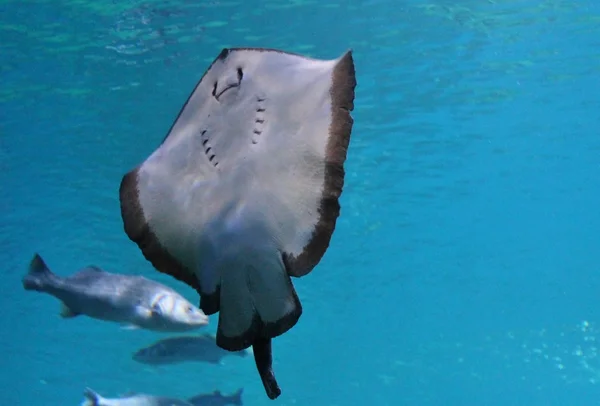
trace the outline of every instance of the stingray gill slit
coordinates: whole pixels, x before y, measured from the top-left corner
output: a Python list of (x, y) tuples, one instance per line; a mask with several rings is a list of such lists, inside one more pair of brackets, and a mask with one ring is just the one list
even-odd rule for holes
[(227, 91), (234, 88), (241, 86), (241, 84), (243, 77), (243, 71), (241, 67), (238, 67), (236, 71), (237, 75), (237, 82), (233, 82), (225, 83), (223, 87), (219, 89), (219, 80), (215, 81), (212, 92), (213, 97), (218, 101), (221, 96)]
[(263, 128), (265, 122), (266, 110), (264, 103), (267, 97), (261, 96), (256, 96), (256, 102), (257, 106), (256, 108), (255, 123), (252, 136), (251, 135), (252, 144), (257, 144), (260, 138), (258, 137), (262, 134)]
[(279, 50), (262, 48), (233, 48), (223, 50), (210, 65), (186, 101), (162, 143), (139, 165), (124, 175), (120, 187), (121, 213), (125, 232), (138, 246), (145, 258), (160, 272), (170, 275), (194, 288), (200, 294), (200, 307), (208, 316), (219, 312), (216, 340), (218, 346), (229, 351), (238, 351), (252, 345), (257, 369), (269, 398), (276, 399), (281, 392), (272, 369), (271, 340), (291, 329), (302, 315), (302, 306), (291, 279), (309, 274), (328, 250), (340, 211), (339, 199), (344, 185), (346, 156), (352, 130), (356, 80), (352, 52), (348, 51), (334, 60), (316, 59)]
[(210, 143), (210, 141), (207, 135), (207, 131), (205, 128), (200, 134), (205, 153), (210, 163), (211, 162), (216, 168), (218, 165), (218, 160), (216, 159), (216, 155)]

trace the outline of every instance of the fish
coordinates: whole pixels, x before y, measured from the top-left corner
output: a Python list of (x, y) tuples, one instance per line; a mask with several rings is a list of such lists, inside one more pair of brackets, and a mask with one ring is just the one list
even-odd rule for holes
[(139, 349), (131, 356), (134, 361), (148, 365), (160, 365), (173, 364), (187, 362), (205, 362), (211, 364), (220, 364), (225, 356), (232, 354), (243, 358), (249, 355), (249, 350), (243, 350), (236, 352), (229, 352), (217, 346), (214, 335), (207, 333), (196, 336), (179, 336), (162, 339), (147, 347)]
[(241, 406), (243, 405), (242, 396), (243, 392), (243, 388), (240, 388), (234, 393), (230, 395), (223, 395), (219, 390), (215, 390), (213, 393), (203, 394), (198, 395), (188, 399), (188, 402), (195, 406), (227, 406), (232, 405)]
[(143, 329), (159, 332), (187, 332), (207, 326), (209, 320), (207, 315), (171, 288), (143, 277), (109, 273), (94, 265), (88, 266), (67, 277), (62, 277), (52, 272), (39, 254), (35, 253), (29, 265), (28, 273), (21, 279), (25, 290), (46, 293), (61, 301), (61, 317), (69, 319), (84, 315), (94, 319), (120, 323), (124, 329)]
[(194, 406), (193, 404), (184, 400), (173, 398), (157, 396), (142, 393), (138, 394), (133, 393), (119, 398), (105, 398), (90, 388), (85, 388), (84, 393), (84, 399), (80, 406)]
[[(252, 347), (257, 370), (268, 398), (274, 400), (282, 394), (273, 369), (272, 340), (294, 328), (302, 314), (302, 306), (292, 281), (312, 272), (329, 248), (341, 209), (340, 199), (345, 182), (345, 164), (354, 122), (352, 115), (357, 81), (352, 49), (333, 59), (318, 59), (277, 49), (259, 48), (224, 48), (209, 66), (184, 104), (164, 139), (154, 151), (123, 175), (119, 188), (119, 199), (124, 232), (155, 269), (185, 283), (197, 291), (200, 297), (199, 307), (208, 315), (219, 313), (216, 340), (218, 346), (231, 352)], [(315, 334), (328, 334), (327, 329), (340, 328), (331, 324)], [(312, 341), (308, 338), (302, 344), (310, 346)]]

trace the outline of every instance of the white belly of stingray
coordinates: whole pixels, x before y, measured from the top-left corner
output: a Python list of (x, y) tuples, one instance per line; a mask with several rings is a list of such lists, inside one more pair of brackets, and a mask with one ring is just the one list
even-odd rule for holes
[(211, 312), (220, 311), (217, 343), (232, 350), (248, 347), (254, 339), (273, 337), (287, 331), (301, 315), (301, 307), (289, 276), (301, 276), (311, 271), (326, 250), (339, 212), (338, 200), (344, 180), (343, 165), (350, 135), (355, 82), (353, 62), (350, 52), (331, 60), (318, 60), (274, 50), (236, 49), (224, 50), (209, 68), (187, 101), (162, 145), (135, 170), (126, 177), (121, 190), (122, 211), (128, 232), (160, 271), (171, 274), (196, 288), (206, 302), (211, 302)]

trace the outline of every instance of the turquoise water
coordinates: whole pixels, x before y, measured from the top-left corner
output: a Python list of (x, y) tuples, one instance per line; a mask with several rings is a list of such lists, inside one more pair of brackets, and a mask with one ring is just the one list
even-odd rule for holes
[[(86, 385), (111, 398), (130, 391), (185, 398), (219, 389), (227, 394), (244, 387), (244, 405), (487, 405), (593, 405), (600, 395), (599, 325), (600, 197), (600, 3), (592, 1), (318, 1), (4, 1), (0, 3), (0, 210), (0, 261), (3, 271), (0, 347), (4, 355), (0, 383), (0, 405), (79, 405)], [(294, 281), (305, 310), (297, 326), (274, 342), (275, 371), (283, 392), (275, 402), (267, 399), (251, 358), (227, 357), (222, 365), (191, 363), (152, 367), (133, 362), (132, 353), (166, 335), (137, 330), (131, 331), (85, 318), (61, 319), (55, 298), (23, 291), (20, 280), (34, 251), (40, 253), (55, 272), (65, 276), (90, 263), (115, 272), (141, 274), (174, 287), (194, 303), (199, 299), (192, 289), (154, 270), (123, 232), (118, 197), (120, 177), (158, 147), (197, 80), (224, 46), (273, 47), (321, 58), (333, 58), (352, 47), (357, 71), (355, 122), (347, 163), (341, 216), (329, 250), (312, 275)], [(205, 331), (215, 332), (215, 318)]]

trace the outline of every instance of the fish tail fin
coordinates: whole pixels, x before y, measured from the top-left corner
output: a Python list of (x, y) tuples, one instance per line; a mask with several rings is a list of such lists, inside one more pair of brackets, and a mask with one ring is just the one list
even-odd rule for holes
[(24, 289), (27, 290), (43, 291), (45, 286), (57, 277), (48, 267), (42, 258), (38, 253), (35, 253), (29, 264), (28, 273), (23, 277), (22, 281)]
[(85, 388), (84, 393), (85, 400), (82, 402), (80, 406), (101, 406), (101, 396), (90, 388)]
[(241, 406), (243, 404), (242, 400), (243, 388), (241, 388), (235, 392), (232, 397), (232, 402), (233, 404)]

